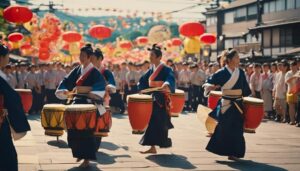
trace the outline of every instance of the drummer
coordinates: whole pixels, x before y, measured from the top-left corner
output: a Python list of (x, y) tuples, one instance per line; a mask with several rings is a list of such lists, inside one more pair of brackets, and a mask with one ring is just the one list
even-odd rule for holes
[(218, 115), (218, 123), (214, 132), (206, 148), (210, 152), (223, 156), (228, 156), (228, 160), (236, 160), (245, 156), (245, 142), (243, 134), (244, 123), (243, 114), (242, 100), (242, 96), (248, 96), (252, 93), (247, 82), (245, 74), (243, 70), (238, 68), (240, 62), (239, 55), (237, 51), (233, 49), (228, 49), (223, 52), (222, 61), (225, 65), (225, 66), (210, 77), (208, 79), (204, 86), (205, 86), (206, 91), (214, 90), (218, 87), (221, 87), (222, 93), (222, 99), (216, 108), (210, 115)]
[(139, 90), (146, 89), (150, 87), (159, 87), (164, 90), (161, 92), (153, 92), (152, 94), (154, 102), (153, 103), (153, 109), (150, 121), (147, 129), (145, 133), (140, 142), (141, 145), (146, 146), (151, 146), (149, 150), (141, 152), (142, 154), (151, 153), (158, 153), (155, 146), (159, 146), (161, 148), (167, 148), (172, 146), (172, 142), (170, 138), (168, 138), (168, 130), (173, 128), (170, 118), (170, 99), (169, 94), (170, 92), (175, 93), (175, 81), (174, 74), (171, 68), (170, 68), (161, 62), (162, 56), (161, 48), (154, 44), (151, 48), (147, 49), (150, 51), (150, 61), (152, 64), (152, 66), (141, 78), (138, 85)]
[[(81, 48), (80, 55), (79, 59), (81, 64), (73, 69), (61, 82), (58, 87), (55, 93), (58, 98), (62, 100), (67, 99), (68, 95), (75, 90), (76, 90), (76, 86), (88, 86), (92, 87), (92, 91), (88, 95), (88, 97), (75, 97), (71, 100), (73, 104), (85, 104), (94, 103), (95, 100), (100, 101), (104, 97), (105, 91), (105, 80), (101, 74), (94, 66), (91, 62), (91, 57), (93, 54), (93, 50), (90, 44), (88, 44)], [(77, 162), (84, 160), (80, 167), (85, 168), (89, 166), (89, 160), (96, 160), (96, 142), (95, 138), (93, 134), (93, 130), (68, 130), (68, 144), (72, 151), (73, 157), (77, 158)], [(101, 105), (97, 105), (98, 110), (100, 115), (106, 112), (104, 107)]]
[[(6, 76), (1, 69), (6, 66), (9, 60), (9, 49), (4, 45), (0, 44), (0, 94), (5, 102), (5, 104), (2, 104), (6, 110), (0, 108), (0, 139), (1, 143), (0, 148), (0, 171), (18, 171), (18, 165), (17, 154), (12, 138), (11, 128), (13, 128), (16, 133), (21, 137), (25, 135), (26, 132), (30, 130), (30, 127), (24, 112), (21, 101), (20, 97), (16, 91), (8, 84), (8, 81)], [(15, 141), (17, 139), (14, 137)]]
[[(106, 84), (105, 89), (104, 102), (103, 104), (106, 109), (109, 108), (110, 94), (112, 93), (116, 93), (116, 86), (114, 77), (111, 71), (106, 68), (102, 66), (102, 62), (104, 58), (102, 51), (98, 48), (94, 51), (94, 52), (91, 58), (91, 61), (95, 67), (99, 70), (105, 80)], [(96, 143), (96, 149), (98, 150), (99, 146), (100, 148), (101, 140), (103, 138), (96, 138), (98, 139)], [(98, 117), (100, 117), (99, 114)]]

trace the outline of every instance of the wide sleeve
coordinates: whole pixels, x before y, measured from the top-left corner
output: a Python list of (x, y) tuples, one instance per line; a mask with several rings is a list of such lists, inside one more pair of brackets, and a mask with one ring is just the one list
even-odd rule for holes
[(145, 89), (149, 88), (149, 78), (151, 74), (151, 70), (149, 69), (140, 79), (137, 85), (138, 85), (138, 89), (139, 91)]
[(101, 73), (97, 70), (96, 69), (93, 75), (93, 84), (91, 86), (92, 88), (91, 93), (103, 98), (105, 93), (105, 89), (106, 83), (104, 78)]
[(174, 71), (170, 68), (168, 68), (167, 72), (167, 76), (165, 81), (164, 84), (168, 84), (171, 91), (173, 94), (175, 91), (175, 80)]
[(19, 133), (28, 131), (30, 130), (30, 126), (27, 120), (19, 94), (13, 89), (9, 86), (9, 85), (4, 79), (0, 78), (0, 93), (3, 95), (4, 99), (4, 105), (7, 110), (8, 114), (8, 117), (10, 124), (15, 131), (15, 132)]
[(219, 71), (212, 75), (213, 76), (208, 77), (208, 80), (207, 78), (206, 83), (216, 85), (223, 86), (224, 84), (222, 80), (226, 79), (222, 76), (224, 76), (223, 72), (225, 71), (223, 70), (219, 70)]
[(79, 66), (75, 68), (68, 74), (70, 75), (65, 76), (63, 80), (60, 82), (56, 91), (55, 94), (58, 98), (64, 100), (62, 99), (67, 99), (67, 97), (64, 93), (64, 91), (69, 91), (73, 90), (73, 89), (76, 85), (76, 80), (77, 80), (79, 75), (78, 73), (80, 68), (79, 67)]

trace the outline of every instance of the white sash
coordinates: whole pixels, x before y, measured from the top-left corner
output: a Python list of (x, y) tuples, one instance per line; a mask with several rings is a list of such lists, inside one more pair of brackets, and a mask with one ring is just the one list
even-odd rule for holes
[[(228, 89), (232, 89), (233, 87), (236, 83), (239, 77), (240, 73), (240, 72), (239, 68), (235, 68), (235, 69), (231, 75), (230, 79), (225, 83), (221, 89), (223, 90)], [(226, 112), (231, 105), (230, 102), (230, 100), (226, 100), (222, 98), (221, 102), (222, 106), (221, 111), (222, 114)], [(227, 68), (226, 68), (227, 70), (229, 69)]]

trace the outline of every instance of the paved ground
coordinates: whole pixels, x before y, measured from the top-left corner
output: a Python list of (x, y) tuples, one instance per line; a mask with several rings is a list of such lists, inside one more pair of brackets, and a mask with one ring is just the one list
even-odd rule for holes
[[(205, 137), (205, 129), (194, 113), (181, 114), (179, 118), (171, 118), (175, 128), (170, 131), (170, 136), (173, 141), (173, 147), (168, 149), (159, 149), (158, 155), (143, 155), (139, 153), (140, 149), (145, 151), (146, 147), (138, 145), (141, 135), (132, 135), (130, 126), (127, 115), (114, 115), (112, 129), (109, 137), (105, 138), (97, 155), (98, 160), (92, 163), (92, 167), (85, 170), (146, 170), (144, 171), (163, 170), (241, 170), (246, 171), (251, 170), (258, 171), (262, 170), (275, 171), (287, 170), (300, 171), (300, 129), (286, 124), (281, 124), (269, 121), (263, 123), (258, 129), (256, 134), (245, 134), (246, 142), (246, 155), (243, 161), (237, 163), (228, 161), (226, 157), (221, 157), (207, 152), (205, 148), (209, 138)], [(44, 131), (41, 125), (39, 115), (29, 116), (30, 123), (32, 130), (26, 137), (19, 141), (15, 142), (17, 148), (20, 171), (47, 170), (80, 170), (76, 167), (79, 165), (72, 156), (66, 142), (66, 133), (61, 137), (59, 142), (56, 142), (56, 137), (44, 136)]]

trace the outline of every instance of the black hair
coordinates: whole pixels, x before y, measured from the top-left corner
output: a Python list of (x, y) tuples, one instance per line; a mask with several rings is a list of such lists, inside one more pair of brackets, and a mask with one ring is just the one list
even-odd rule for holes
[(4, 56), (3, 57), (7, 55), (9, 52), (9, 51), (8, 47), (2, 44), (0, 44), (0, 56)]
[(297, 60), (293, 61), (289, 64), (292, 66), (296, 66), (297, 65), (297, 61), (295, 61)]
[(224, 65), (228, 64), (229, 60), (230, 60), (238, 54), (237, 50), (236, 50), (232, 48), (228, 48), (227, 50), (224, 50), (221, 58), (222, 59), (221, 62), (222, 66), (226, 66)]
[(85, 52), (88, 56), (89, 58), (93, 53), (93, 49), (91, 44), (87, 44), (79, 50), (82, 52)]
[(153, 44), (152, 47), (153, 48), (148, 48), (148, 52), (149, 51), (153, 52), (156, 56), (157, 57), (162, 57), (162, 55), (161, 46), (160, 48), (157, 44)]
[(100, 48), (96, 48), (94, 51), (94, 55), (95, 55), (97, 59), (99, 59), (103, 60), (104, 58), (103, 54)]
[(261, 68), (261, 64), (259, 63), (255, 63), (254, 66), (256, 69), (257, 67)]
[(265, 63), (264, 62), (263, 67), (267, 67), (266, 66), (270, 68), (270, 64), (269, 63)]

